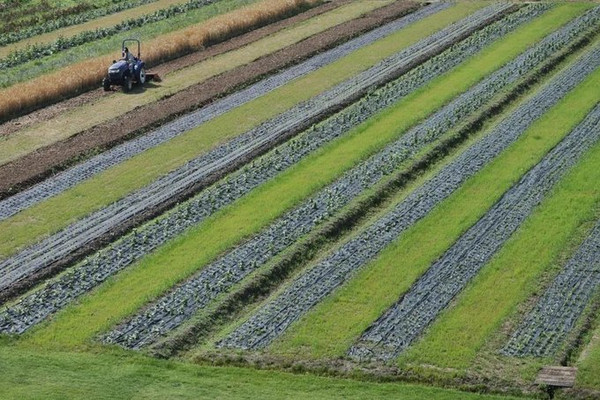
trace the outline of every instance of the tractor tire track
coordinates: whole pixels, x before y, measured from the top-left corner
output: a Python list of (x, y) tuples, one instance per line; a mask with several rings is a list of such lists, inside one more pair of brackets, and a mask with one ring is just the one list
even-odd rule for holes
[(415, 22), (449, 7), (451, 3), (438, 3), (426, 7), (398, 20), (385, 25), (307, 60), (261, 81), (192, 113), (174, 120), (147, 134), (126, 142), (50, 178), (28, 189), (0, 202), (0, 221), (5, 219), (44, 200), (56, 195), (97, 174), (134, 156), (159, 145), (231, 110), (268, 93), (295, 79), (302, 77), (357, 50), (394, 33)]
[[(435, 176), (411, 194), (391, 211), (291, 283), (288, 287), (258, 310), (245, 322), (225, 338), (217, 343), (217, 347), (248, 349), (264, 348), (283, 333), (289, 326), (341, 285), (353, 276), (356, 271), (378, 255), (388, 245), (395, 240), (407, 229), (430, 212), (434, 207), (449, 196), (467, 180), (519, 138), (529, 126), (600, 65), (600, 48), (596, 48), (578, 60), (572, 67), (561, 73), (529, 100), (504, 120), (483, 138), (470, 147)], [(351, 351), (352, 356), (362, 356), (362, 350)]]
[[(29, 295), (2, 314), (4, 318), (0, 329), (4, 332), (21, 333), (133, 262), (200, 221), (295, 163), (324, 143), (343, 134), (428, 81), (456, 65), (488, 44), (496, 38), (545, 9), (537, 6), (512, 15), (457, 44), (451, 49), (431, 59), (395, 81), (368, 95), (342, 112), (317, 125), (235, 173), (164, 216), (134, 231), (112, 245), (90, 257), (53, 281), (48, 283), (40, 290)], [(447, 112), (439, 115), (442, 122), (436, 122), (440, 127), (457, 122)], [(532, 51), (527, 59), (529, 63), (545, 58), (543, 51)], [(417, 142), (435, 138), (431, 135), (423, 135), (423, 138), (414, 138)], [(426, 129), (436, 124), (425, 124)], [(503, 79), (511, 79), (503, 74)], [(389, 161), (395, 159), (393, 154)]]

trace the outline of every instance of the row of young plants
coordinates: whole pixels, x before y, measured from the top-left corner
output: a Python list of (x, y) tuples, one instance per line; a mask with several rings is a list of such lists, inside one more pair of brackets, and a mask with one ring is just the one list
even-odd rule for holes
[(0, 69), (7, 69), (34, 60), (39, 60), (43, 58), (74, 47), (97, 40), (113, 36), (149, 24), (161, 21), (201, 8), (219, 1), (220, 0), (193, 0), (179, 5), (173, 5), (165, 9), (158, 10), (152, 13), (123, 21), (111, 27), (101, 28), (82, 32), (69, 38), (59, 37), (54, 42), (30, 45), (23, 49), (16, 50), (4, 58), (0, 60)]
[[(582, 314), (600, 285), (600, 225), (598, 222), (589, 235), (546, 290), (530, 312), (526, 315), (501, 351), (503, 355), (518, 356), (548, 357), (555, 354), (568, 334), (573, 330)], [(589, 136), (598, 135), (600, 131), (599, 121), (600, 105), (598, 105), (583, 124), (576, 128)], [(588, 136), (584, 140), (591, 140)]]
[[(342, 135), (432, 79), (449, 69), (488, 44), (502, 31), (490, 28), (479, 32), (456, 46), (455, 51), (447, 51), (423, 64), (394, 82), (367, 95), (363, 99), (318, 125), (313, 126), (305, 132), (262, 157), (253, 161), (242, 169), (203, 192), (181, 206), (137, 230), (85, 260), (62, 276), (48, 283), (41, 289), (24, 298), (14, 305), (2, 311), (0, 330), (9, 333), (21, 333), (54, 312), (64, 307), (76, 298), (159, 246), (200, 222), (294, 164), (324, 144)], [(512, 24), (519, 24), (519, 19)]]
[(267, 78), (255, 84), (164, 125), (157, 129), (89, 159), (28, 189), (0, 202), (0, 221), (5, 219), (44, 200), (56, 195), (97, 174), (134, 156), (159, 145), (229, 111), (276, 89), (295, 79), (302, 77), (359, 49), (394, 33), (406, 26), (451, 6), (450, 2), (433, 4), (349, 41)]
[(26, 27), (40, 23), (55, 16), (58, 18), (67, 15), (76, 14), (93, 8), (92, 4), (84, 2), (70, 7), (63, 8), (55, 7), (46, 0), (42, 0), (37, 4), (30, 7), (20, 9), (16, 8), (7, 12), (0, 12), (2, 19), (0, 23), (0, 32), (5, 33), (18, 30)]
[[(474, 225), (437, 261), (426, 272), (399, 301), (384, 313), (362, 336), (349, 352), (351, 356), (361, 359), (368, 358), (386, 360), (396, 357), (415, 341), (437, 316), (493, 256), (524, 221), (552, 188), (581, 157), (592, 146), (598, 142), (599, 134), (600, 113), (592, 113), (583, 123), (566, 137), (514, 186)], [(600, 51), (596, 49), (596, 56), (599, 61)]]
[(172, 291), (108, 334), (104, 339), (106, 343), (117, 343), (125, 347), (138, 348), (148, 345), (179, 326), (220, 294), (226, 291), (281, 252), (327, 217), (336, 213), (363, 191), (391, 172), (425, 145), (432, 142), (454, 126), (459, 121), (478, 109), (495, 94), (546, 59), (561, 33), (567, 35), (579, 21), (547, 37), (539, 44), (522, 55), (452, 102), (423, 123), (409, 131), (406, 135), (366, 161), (358, 165), (338, 180), (275, 222), (268, 228), (255, 237), (211, 264), (184, 284)]
[(8, 16), (3, 17), (7, 19), (0, 26), (1, 37), (8, 33), (20, 31), (50, 21), (64, 18), (70, 16), (76, 15), (99, 7), (87, 2), (79, 3), (69, 7), (63, 8), (55, 7), (48, 3), (47, 0), (43, 0), (36, 7), (37, 11), (19, 10), (15, 10), (15, 12), (10, 12)]
[(0, 13), (5, 13), (6, 11), (19, 6), (21, 2), (19, 1), (21, 0), (6, 0), (1, 2), (0, 3)]
[[(48, 0), (41, 0), (32, 2), (10, 1), (0, 3), (0, 17), (2, 17), (1, 24), (9, 24), (15, 21), (19, 21), (31, 16), (36, 17), (59, 10), (66, 10), (59, 4), (53, 4), (48, 2)], [(81, 3), (77, 5), (84, 5), (84, 7), (90, 7), (91, 5), (87, 3)]]
[[(288, 327), (341, 285), (349, 280), (362, 267), (377, 256), (382, 250), (454, 192), (467, 180), (518, 139), (530, 125), (600, 65), (600, 49), (595, 49), (557, 77), (482, 138), (472, 145), (432, 178), (410, 194), (390, 211), (297, 278), (287, 287), (267, 302), (225, 338), (216, 343), (217, 347), (248, 349), (264, 348), (286, 331)], [(369, 330), (349, 355), (359, 358), (374, 356), (363, 343), (380, 342), (374, 330)], [(430, 307), (419, 310), (432, 318), (437, 314), (435, 301)], [(437, 301), (444, 302), (443, 296)]]
[(440, 31), (313, 98), (300, 104), (251, 130), (202, 155), (137, 191), (104, 208), (97, 211), (0, 263), (0, 290), (4, 290), (16, 282), (45, 269), (52, 264), (68, 258), (71, 254), (125, 226), (139, 215), (166, 204), (171, 204), (188, 190), (196, 185), (207, 184), (215, 175), (241, 166), (251, 158), (275, 145), (344, 105), (357, 100), (374, 87), (382, 85), (419, 63), (451, 46), (462, 35), (468, 35), (514, 7), (509, 4), (501, 3), (487, 7)]
[(57, 30), (61, 28), (84, 23), (88, 21), (153, 2), (158, 0), (112, 0), (111, 2), (102, 7), (96, 8), (93, 4), (87, 3), (82, 3), (70, 8), (66, 10), (61, 9), (55, 10), (40, 16), (39, 20), (35, 19), (31, 19), (24, 21), (26, 25), (19, 26), (7, 24), (3, 27), (3, 34), (0, 35), (0, 46), (5, 46), (28, 38)]

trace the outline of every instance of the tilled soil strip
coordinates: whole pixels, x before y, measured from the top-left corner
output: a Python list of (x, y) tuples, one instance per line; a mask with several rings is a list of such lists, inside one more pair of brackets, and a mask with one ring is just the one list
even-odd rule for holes
[[(233, 174), (223, 181), (167, 214), (129, 234), (121, 240), (88, 258), (64, 275), (23, 299), (14, 307), (1, 314), (0, 332), (21, 333), (149, 252), (182, 232), (300, 160), (323, 142), (339, 136), (432, 79), (450, 69), (507, 32), (540, 14), (549, 7), (538, 4), (532, 5), (489, 26), (411, 71), (397, 80), (377, 90), (346, 109), (259, 159), (246, 169)], [(507, 68), (465, 95), (460, 97), (396, 143), (345, 175), (339, 182), (322, 191), (296, 212), (283, 218), (283, 223), (276, 223), (252, 241), (235, 250), (176, 290), (159, 301), (158, 311), (152, 307), (109, 336), (109, 341), (136, 348), (148, 343), (162, 333), (175, 327), (218, 293), (225, 291), (234, 283), (250, 273), (296, 238), (299, 230), (305, 231), (322, 222), (346, 204), (368, 185), (379, 179), (420, 148), (440, 136), (458, 122), (458, 117), (476, 109), (498, 89), (499, 82), (508, 85), (535, 64), (544, 60), (555, 44), (559, 46), (571, 35), (563, 28), (565, 39), (558, 33), (514, 61), (522, 68), (511, 70)], [(211, 282), (209, 294), (204, 291), (207, 274)], [(164, 312), (176, 317), (161, 319)], [(305, 224), (297, 223), (300, 218)]]
[(28, 189), (0, 202), (0, 221), (5, 219), (52, 196), (56, 195), (84, 180), (89, 178), (142, 152), (159, 145), (206, 122), (284, 85), (289, 82), (335, 61), (348, 54), (387, 36), (418, 20), (449, 7), (449, 3), (438, 3), (424, 8), (407, 16), (378, 28), (307, 60), (213, 103), (195, 112), (186, 115), (162, 126), (158, 129), (117, 146), (46, 180)]
[[(441, 171), (396, 206), (388, 213), (294, 281), (283, 291), (255, 312), (250, 318), (217, 344), (217, 347), (252, 349), (264, 348), (286, 331), (289, 326), (355, 274), (357, 270), (376, 257), (381, 251), (415, 223), (424, 217), (437, 205), (458, 189), (461, 185), (520, 137), (530, 125), (600, 65), (600, 49), (596, 49), (576, 62), (573, 66), (559, 75), (484, 137), (470, 147)], [(351, 355), (369, 357), (371, 353), (363, 350), (372, 342), (366, 333), (360, 343), (367, 343), (351, 350)], [(381, 337), (375, 336), (372, 341), (378, 343)], [(406, 323), (411, 324), (412, 319), (404, 319)], [(435, 315), (432, 308), (431, 317)]]
[[(414, 3), (396, 2), (390, 5), (371, 12), (360, 18), (339, 25), (305, 40), (250, 63), (209, 79), (169, 97), (136, 109), (136, 111), (86, 130), (70, 138), (40, 149), (14, 161), (0, 166), (0, 198), (4, 198), (37, 182), (59, 169), (64, 169), (71, 162), (94, 149), (107, 149), (125, 140), (143, 133), (156, 126), (187, 112), (191, 111), (239, 88), (255, 82), (262, 77), (305, 59), (406, 14), (415, 8)], [(308, 19), (333, 8), (333, 4), (329, 4), (250, 33), (220, 45), (214, 46), (203, 52), (196, 53), (155, 69), (157, 73), (161, 74), (195, 64), (212, 56), (236, 49), (286, 27)], [(86, 95), (86, 102), (103, 95), (100, 90)], [(64, 107), (56, 107), (59, 112), (41, 118), (45, 119), (65, 111)], [(81, 96), (73, 101), (73, 108), (81, 105)]]
[(201, 156), (142, 189), (93, 214), (1, 263), (0, 290), (5, 291), (19, 281), (32, 274), (65, 266), (136, 225), (157, 215), (216, 180), (225, 173), (230, 172), (316, 122), (357, 100), (373, 88), (384, 84), (440, 53), (458, 41), (515, 9), (514, 5), (503, 3), (487, 7), (436, 33), (318, 96), (293, 108), (221, 146), (209, 153)]
[[(586, 121), (564, 139), (521, 179), (519, 183), (506, 192), (500, 200), (444, 254), (440, 260), (434, 263), (406, 294), (365, 332), (357, 344), (350, 350), (349, 354), (360, 359), (369, 358), (387, 360), (395, 357), (409, 346), (494, 255), (540, 203), (544, 200), (546, 195), (565, 174), (600, 137), (600, 113), (593, 113)], [(597, 57), (600, 51), (596, 51)]]
[[(566, 337), (575, 327), (580, 317), (589, 303), (600, 284), (600, 222), (598, 222), (588, 237), (554, 280), (533, 308), (526, 316), (501, 351), (503, 355), (520, 356), (549, 357), (555, 353)], [(598, 135), (600, 131), (599, 121), (600, 115), (600, 105), (595, 108), (584, 124), (577, 129), (591, 136)], [(591, 140), (591, 138), (585, 137), (579, 140)]]

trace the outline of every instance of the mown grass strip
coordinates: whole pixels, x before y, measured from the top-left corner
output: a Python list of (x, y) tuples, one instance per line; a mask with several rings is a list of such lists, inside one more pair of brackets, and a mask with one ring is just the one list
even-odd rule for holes
[[(92, 104), (87, 104), (57, 117), (14, 133), (4, 141), (0, 151), (0, 164), (4, 164), (38, 148), (66, 138), (93, 126), (129, 112), (139, 106), (150, 103), (170, 95), (209, 78), (253, 61), (265, 55), (282, 49), (330, 28), (359, 17), (365, 13), (389, 4), (392, 0), (377, 2), (370, 0), (364, 0), (340, 7), (317, 17), (304, 21), (235, 50), (221, 54), (186, 68), (168, 74), (160, 85), (132, 95), (117, 93), (102, 98)], [(159, 37), (155, 41), (144, 44), (144, 60), (148, 61), (148, 52), (153, 51), (152, 47), (159, 47), (168, 54), (177, 41), (187, 40), (188, 35), (200, 32), (189, 32), (184, 30), (163, 38)], [(113, 57), (105, 57), (102, 68), (103, 75)], [(54, 90), (51, 82), (39, 85), (48, 90)], [(18, 85), (0, 92), (9, 95), (13, 89), (21, 87)], [(120, 47), (119, 41), (113, 54), (118, 54)], [(229, 0), (235, 4), (242, 0)], [(203, 24), (199, 24), (198, 29), (202, 30)], [(204, 23), (211, 24), (211, 20)]]
[(0, 58), (4, 58), (11, 53), (17, 50), (23, 49), (34, 44), (49, 43), (54, 41), (60, 37), (67, 38), (82, 32), (115, 25), (120, 22), (146, 14), (152, 13), (158, 10), (167, 8), (170, 6), (184, 3), (189, 0), (158, 0), (158, 1), (96, 19), (89, 21), (85, 23), (71, 26), (36, 36), (4, 46), (0, 48)]
[(578, 371), (576, 379), (576, 387), (589, 388), (597, 390), (600, 390), (600, 327), (599, 325), (592, 334), (590, 343), (585, 347), (581, 356), (577, 363)]
[(529, 218), (519, 231), (506, 244), (490, 263), (486, 265), (468, 288), (457, 300), (456, 306), (445, 311), (432, 326), (427, 335), (402, 357), (402, 361), (413, 363), (423, 363), (453, 368), (467, 368), (492, 333), (496, 331), (507, 316), (513, 314), (518, 304), (527, 299), (537, 289), (540, 277), (556, 266), (557, 258), (581, 225), (594, 217), (595, 206), (600, 202), (600, 190), (597, 185), (600, 175), (597, 165), (600, 155), (600, 146), (596, 146), (559, 184), (551, 195)]
[(147, 399), (246, 399), (250, 398), (273, 399), (306, 397), (312, 399), (367, 399), (440, 400), (511, 400), (507, 397), (478, 394), (411, 384), (370, 382), (310, 375), (301, 375), (275, 371), (260, 371), (248, 368), (198, 366), (174, 361), (158, 360), (137, 354), (111, 353), (104, 354), (41, 352), (35, 349), (16, 349), (7, 344), (2, 344), (0, 348), (0, 396), (4, 399), (130, 399), (134, 398)]
[(199, 127), (110, 169), (79, 185), (57, 196), (35, 206), (0, 223), (0, 257), (14, 253), (18, 248), (34, 242), (44, 235), (55, 232), (74, 220), (115, 201), (128, 193), (146, 185), (167, 172), (181, 165), (222, 141), (241, 133), (269, 118), (365, 69), (387, 55), (394, 53), (449, 22), (473, 10), (474, 5), (459, 9), (451, 8), (415, 24), (389, 37), (364, 48), (332, 64), (214, 119)]
[[(357, 162), (377, 150), (438, 108), (517, 54), (517, 49), (514, 54), (510, 52), (480, 53), (449, 73), (434, 80), (397, 104), (344, 137), (328, 145), (279, 176), (209, 219), (198, 227), (167, 245), (83, 300), (79, 306), (70, 307), (56, 317), (55, 321), (31, 336), (31, 340), (49, 345), (51, 342), (72, 345), (85, 342), (96, 333), (106, 329), (199, 268), (247, 235), (254, 233), (289, 208), (334, 179)], [(517, 44), (527, 40), (523, 35), (518, 35), (513, 39)], [(511, 49), (513, 44), (507, 43), (506, 47)], [(536, 41), (535, 34), (529, 41)]]
[[(357, 274), (355, 278), (316, 308), (287, 332), (280, 341), (272, 345), (272, 352), (298, 354), (311, 357), (342, 356), (364, 330), (398, 299), (412, 284), (461, 234), (481, 217), (523, 173), (533, 166), (577, 124), (600, 98), (600, 71), (596, 71), (540, 119), (511, 147), (467, 182), (460, 189), (391, 245), (375, 260)], [(398, 196), (399, 201), (406, 192)]]

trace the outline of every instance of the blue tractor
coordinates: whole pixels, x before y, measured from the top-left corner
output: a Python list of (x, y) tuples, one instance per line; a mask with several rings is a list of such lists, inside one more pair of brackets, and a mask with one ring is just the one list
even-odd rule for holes
[[(143, 86), (145, 82), (149, 81), (157, 77), (153, 74), (147, 74), (145, 68), (145, 63), (140, 58), (140, 41), (136, 39), (125, 39), (122, 43), (122, 57), (119, 61), (113, 60), (113, 64), (109, 67), (107, 76), (103, 79), (102, 84), (105, 91), (109, 91), (112, 85), (117, 85), (122, 86), (124, 92), (128, 92), (132, 90), (134, 83)], [(126, 45), (127, 42), (137, 42), (137, 57), (132, 54)]]

